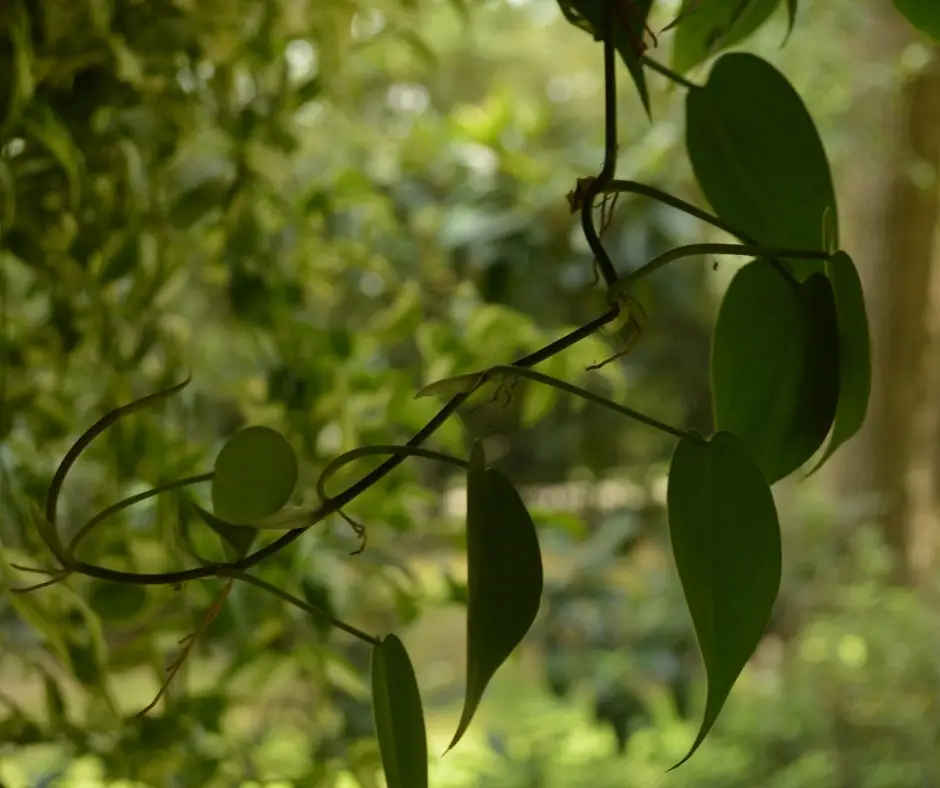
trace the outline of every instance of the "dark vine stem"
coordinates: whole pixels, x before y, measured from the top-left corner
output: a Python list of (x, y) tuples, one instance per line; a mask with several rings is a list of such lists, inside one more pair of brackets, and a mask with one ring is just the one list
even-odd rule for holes
[(617, 283), (618, 289), (623, 289), (671, 262), (679, 259), (710, 254), (722, 254), (760, 258), (774, 258), (787, 257), (799, 259), (825, 260), (830, 257), (828, 252), (815, 250), (775, 248), (746, 244), (701, 243), (682, 246), (661, 254), (640, 268), (628, 274)]
[(617, 111), (615, 46), (613, 41), (614, 13), (614, 2), (609, 2), (608, 7), (608, 16), (604, 29), (603, 43), (605, 86), (604, 90), (605, 102), (605, 154), (601, 172), (589, 185), (584, 195), (581, 210), (581, 222), (584, 235), (595, 258), (597, 266), (609, 288), (619, 279), (617, 273), (600, 240), (599, 235), (594, 225), (592, 213), (596, 197), (601, 194), (614, 177), (617, 163)]
[(257, 577), (250, 575), (243, 571), (224, 569), (218, 572), (219, 576), (239, 580), (255, 586), (295, 606), (311, 615), (328, 621), (338, 628), (357, 638), (375, 646), (379, 645), (379, 639), (337, 618), (325, 611), (300, 599), (289, 593)]
[[(238, 561), (229, 563), (214, 563), (188, 569), (161, 573), (140, 573), (117, 570), (77, 560), (70, 556), (63, 556), (59, 561), (69, 571), (108, 581), (145, 585), (176, 584), (248, 569), (292, 543), (310, 527), (345, 506), (371, 487), (405, 460), (406, 455), (402, 454), (390, 458), (337, 495), (326, 501), (308, 515), (305, 524), (284, 534), (276, 540)], [(522, 368), (534, 366), (586, 338), (617, 318), (621, 309), (614, 305), (606, 313), (535, 352), (516, 361), (512, 366)], [(405, 446), (413, 449), (426, 441), (467, 398), (467, 392), (454, 396)], [(142, 407), (141, 403), (152, 403), (180, 390), (184, 383), (115, 410), (95, 424), (91, 431), (100, 434), (102, 424), (111, 424), (125, 415)], [(87, 446), (91, 440), (86, 432), (75, 445)], [(47, 500), (47, 510), (55, 516), (57, 502)], [(66, 456), (73, 462), (78, 458), (74, 448)], [(56, 488), (50, 487), (50, 495), (61, 490), (61, 482)]]
[(682, 430), (589, 391), (554, 377), (529, 369), (523, 369), (508, 365), (496, 365), (481, 373), (479, 381), (474, 389), (482, 385), (488, 380), (498, 375), (515, 376), (526, 378), (557, 389), (599, 405), (679, 439), (689, 439), (705, 444), (705, 439), (695, 433)]
[(665, 77), (671, 81), (687, 89), (693, 89), (701, 87), (648, 56), (644, 55), (641, 59), (642, 64)]
[[(58, 549), (46, 532), (40, 535), (67, 572), (75, 572), (106, 581), (145, 585), (175, 584), (235, 572), (243, 572), (290, 545), (313, 525), (339, 510), (374, 485), (404, 461), (407, 454), (395, 454), (337, 495), (324, 501), (317, 509), (307, 515), (307, 521), (237, 562), (212, 564), (178, 571), (157, 573), (136, 573), (120, 571), (78, 560)], [(588, 189), (582, 209), (582, 228), (608, 286), (617, 282), (616, 270), (602, 246), (592, 216), (593, 200), (613, 178), (617, 161), (617, 120), (615, 52), (613, 40), (613, 4), (609, 4), (609, 16), (604, 33), (605, 115), (605, 156), (601, 172)], [(46, 499), (46, 518), (54, 531), (56, 527), (57, 502), (68, 470), (97, 435), (122, 417), (178, 392), (189, 383), (191, 376), (182, 383), (111, 411), (80, 437), (66, 455), (53, 477)], [(516, 361), (512, 367), (529, 368), (553, 356), (589, 336), (618, 317), (622, 308), (614, 303), (604, 314), (543, 348)], [(404, 445), (412, 450), (425, 442), (467, 399), (469, 393), (460, 393), (450, 399), (428, 423)], [(106, 517), (132, 504), (126, 501), (114, 505), (98, 515), (80, 531), (72, 546)]]

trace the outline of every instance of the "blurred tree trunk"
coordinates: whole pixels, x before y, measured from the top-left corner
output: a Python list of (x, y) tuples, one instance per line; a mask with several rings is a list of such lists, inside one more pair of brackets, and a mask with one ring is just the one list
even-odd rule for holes
[[(877, 519), (898, 561), (898, 580), (911, 583), (933, 563), (938, 510), (937, 457), (940, 444), (940, 320), (940, 273), (934, 265), (940, 192), (940, 59), (936, 50), (930, 64), (895, 75), (889, 87), (861, 97), (855, 114), (858, 122), (873, 130), (876, 136), (855, 151), (839, 192), (845, 196), (843, 213), (846, 245), (859, 267), (867, 297), (873, 344), (873, 391), (865, 429), (841, 451), (834, 477), (839, 494), (853, 499), (873, 494), (878, 500)], [(875, 13), (858, 48), (861, 59), (891, 64), (899, 69), (917, 59), (916, 37), (887, 3), (884, 9)]]

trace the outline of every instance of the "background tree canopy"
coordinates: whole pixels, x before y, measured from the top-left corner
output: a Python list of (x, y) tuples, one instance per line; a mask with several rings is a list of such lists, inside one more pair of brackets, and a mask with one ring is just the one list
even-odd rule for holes
[[(82, 454), (59, 497), (58, 526), (63, 541), (116, 501), (212, 469), (225, 442), (249, 424), (280, 430), (299, 460), (292, 507), (317, 504), (316, 480), (335, 456), (363, 445), (404, 443), (439, 410), (439, 397), (414, 398), (424, 385), (532, 353), (606, 309), (589, 248), (565, 196), (601, 167), (605, 148), (602, 45), (572, 27), (553, 0), (327, 2), (9, 1), (0, 11), (0, 531), (4, 592), (0, 600), (0, 778), (6, 786), (91, 784), (381, 786), (367, 644), (249, 584), (235, 583), (217, 612), (224, 577), (171, 586), (115, 584), (78, 575), (28, 595), (8, 591), (46, 579), (18, 568), (51, 565), (35, 522), (58, 465), (80, 435), (108, 411), (193, 377), (181, 394), (115, 423)], [(788, 77), (813, 116), (834, 173), (844, 247), (857, 256), (872, 316), (875, 375), (869, 429), (841, 450), (845, 463), (800, 485), (775, 486), (784, 550), (782, 589), (769, 628), (708, 740), (685, 766), (663, 777), (694, 740), (706, 699), (698, 646), (669, 549), (665, 480), (676, 439), (522, 379), (507, 398), (491, 388), (438, 430), (426, 448), (468, 458), (472, 437), (524, 497), (541, 543), (544, 585), (539, 614), (519, 649), (494, 677), (465, 736), (445, 758), (464, 702), (468, 540), (464, 523), (465, 471), (413, 458), (343, 510), (369, 530), (365, 551), (347, 521), (335, 514), (252, 571), (258, 578), (371, 633), (398, 632), (412, 657), (423, 701), (433, 786), (935, 786), (940, 785), (936, 596), (932, 556), (936, 446), (933, 302), (940, 144), (940, 78), (931, 3), (900, 3), (888, 13), (848, 0), (804, 0), (785, 47), (793, 4), (755, 1), (722, 43), (759, 54)], [(706, 254), (639, 282), (631, 292), (648, 315), (640, 340), (626, 357), (586, 372), (621, 348), (619, 337), (595, 334), (537, 368), (686, 430), (713, 431), (709, 357), (720, 301), (746, 259)], [(189, 552), (222, 562), (231, 548), (192, 508), (214, 509), (208, 484), (145, 499), (92, 530), (79, 551), (84, 560), (130, 572), (172, 572), (195, 564)], [(720, 210), (685, 147), (686, 96), (661, 75), (647, 70), (650, 117), (623, 63), (618, 63), (619, 174)], [(681, 244), (725, 240), (725, 236), (658, 202), (621, 193), (603, 243), (622, 275)], [(654, 33), (680, 18), (649, 53), (701, 85), (710, 79), (708, 15), (728, 3), (655, 3), (648, 23)], [(143, 717), (190, 632), (216, 613), (160, 703)], [(327, 486), (334, 493), (382, 460), (371, 454), (340, 469)], [(886, 493), (887, 508), (872, 507), (857, 491)]]

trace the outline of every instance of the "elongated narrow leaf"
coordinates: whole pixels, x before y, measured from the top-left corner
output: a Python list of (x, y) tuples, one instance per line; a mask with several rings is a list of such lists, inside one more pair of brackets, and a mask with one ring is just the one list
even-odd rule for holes
[(426, 732), (419, 689), (411, 661), (400, 639), (390, 634), (372, 649), (372, 685), (374, 718), (384, 771), (388, 788), (428, 788), (428, 757)]
[(467, 485), (467, 519), (468, 601), (467, 626), (467, 682), (464, 709), (449, 750), (458, 742), (468, 727), (490, 680), (523, 639), (534, 621), (539, 608), (543, 586), (543, 572), (539, 545), (533, 521), (512, 484), (496, 469), (486, 467), (482, 444), (477, 442), (472, 450)]
[(298, 477), (298, 462), (292, 447), (278, 431), (262, 426), (252, 426), (238, 432), (224, 445), (216, 460), (212, 485), (212, 501), (215, 515), (226, 522), (243, 525), (271, 516), (281, 510), (293, 493)]
[(900, 13), (915, 27), (938, 42), (940, 42), (940, 4), (935, 0), (893, 0), (894, 7)]
[(562, 12), (568, 21), (575, 26), (592, 34), (595, 40), (601, 41), (608, 18), (608, 7), (613, 3), (614, 44), (630, 73), (646, 111), (650, 112), (649, 97), (643, 69), (640, 60), (644, 52), (647, 20), (653, 0), (558, 0)]
[(797, 469), (820, 448), (834, 421), (839, 391), (838, 335), (832, 287), (823, 275), (815, 275), (796, 288), (765, 261), (759, 260), (747, 264), (734, 276), (721, 305), (713, 339), (711, 373), (716, 429), (732, 431), (746, 444), (771, 484)]
[(741, 42), (753, 33), (768, 19), (779, 4), (779, 0), (684, 0), (680, 12), (673, 45), (672, 68), (681, 73), (688, 71), (722, 50)]
[(742, 441), (728, 432), (718, 432), (706, 444), (687, 437), (677, 445), (670, 468), (667, 498), (671, 544), (677, 568), (706, 669), (707, 697), (703, 719), (697, 736), (688, 754), (676, 766), (681, 765), (695, 752), (710, 731), (738, 677), (758, 645), (765, 630), (779, 590), (782, 560), (779, 523), (771, 491), (752, 455)]
[(862, 426), (866, 417), (871, 388), (871, 352), (869, 328), (863, 290), (854, 262), (845, 252), (839, 251), (826, 262), (826, 272), (833, 289), (838, 327), (839, 359), (839, 392), (834, 424), (827, 449), (812, 471), (818, 470), (841, 445), (855, 434)]
[[(695, 176), (710, 204), (722, 218), (743, 233), (768, 246), (824, 251), (823, 218), (827, 209), (831, 212), (831, 227), (837, 230), (836, 200), (828, 160), (814, 124), (803, 103), (786, 78), (770, 64), (751, 54), (733, 53), (723, 55), (714, 66), (705, 87), (689, 89), (686, 101), (686, 145)], [(799, 280), (823, 269), (822, 261), (790, 260), (789, 264)], [(829, 240), (838, 246), (838, 235)]]
[(798, 10), (798, 0), (786, 0), (788, 16), (788, 27), (787, 36), (791, 33), (795, 23)]

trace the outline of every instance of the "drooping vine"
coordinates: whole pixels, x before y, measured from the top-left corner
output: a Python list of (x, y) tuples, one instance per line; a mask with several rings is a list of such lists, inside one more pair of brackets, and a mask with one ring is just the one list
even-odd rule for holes
[[(603, 43), (605, 157), (598, 175), (579, 180), (569, 197), (606, 289), (608, 309), (586, 324), (512, 364), (498, 364), (432, 384), (418, 393), (425, 396), (454, 392), (433, 418), (403, 446), (370, 446), (344, 453), (323, 470), (316, 487), (321, 502), (313, 508), (286, 508), (294, 483), (283, 486), (291, 471), (257, 475), (259, 458), (272, 468), (292, 468), (296, 483), (296, 461), (283, 437), (271, 429), (233, 436), (213, 471), (183, 478), (115, 503), (86, 521), (66, 545), (59, 534), (58, 499), (70, 469), (92, 441), (120, 420), (181, 392), (190, 380), (113, 410), (88, 429), (63, 458), (49, 487), (44, 511), (33, 514), (38, 533), (58, 563), (44, 582), (17, 592), (37, 590), (78, 574), (125, 585), (180, 585), (203, 577), (226, 580), (220, 596), (185, 643), (169, 679), (220, 608), (235, 581), (250, 584), (325, 620), (372, 646), (375, 720), (389, 787), (427, 785), (426, 756), (428, 755), (420, 697), (408, 654), (396, 636), (369, 634), (248, 572), (301, 537), (307, 530), (344, 508), (411, 456), (454, 465), (468, 471), (468, 664), (464, 712), (451, 746), (464, 734), (492, 675), (522, 641), (537, 614), (543, 578), (536, 530), (512, 483), (488, 465), (480, 442), (467, 460), (424, 448), (423, 445), (486, 382), (525, 379), (551, 386), (676, 438), (678, 442), (669, 473), (668, 510), (674, 560), (685, 593), (707, 673), (708, 695), (701, 728), (687, 759), (703, 741), (761, 637), (780, 586), (780, 530), (769, 484), (803, 466), (831, 438), (820, 463), (861, 427), (869, 400), (868, 326), (860, 285), (850, 257), (838, 249), (835, 203), (827, 161), (811, 119), (783, 76), (755, 56), (722, 55), (704, 86), (650, 59), (636, 42), (642, 41), (651, 0), (560, 0), (566, 17)], [(639, 280), (682, 258), (735, 254), (753, 260), (738, 271), (722, 304), (711, 358), (716, 433), (708, 437), (669, 424), (532, 368), (618, 320), (634, 320), (635, 335), (641, 328), (630, 292)], [(210, 562), (189, 550), (198, 566), (164, 573), (123, 572), (77, 557), (83, 540), (113, 515), (148, 498), (195, 484), (212, 484), (213, 512), (193, 507), (226, 544), (229, 561)], [(617, 179), (617, 54), (620, 52), (646, 105), (645, 68), (674, 82), (687, 92), (687, 143), (694, 172), (715, 214), (643, 183)], [(677, 248), (621, 273), (604, 248), (594, 214), (600, 200), (625, 192), (644, 196), (712, 225), (741, 243), (700, 243)], [(325, 483), (340, 468), (367, 455), (388, 458), (348, 487), (331, 495)], [(275, 541), (252, 552), (252, 545), (261, 530), (284, 531)], [(792, 179), (781, 162), (799, 160), (810, 174)], [(747, 137), (736, 126), (743, 116), (767, 132), (765, 140), (751, 128)], [(346, 518), (364, 540), (364, 527)], [(692, 13), (676, 18), (679, 31)], [(513, 571), (496, 571), (501, 561)]]

